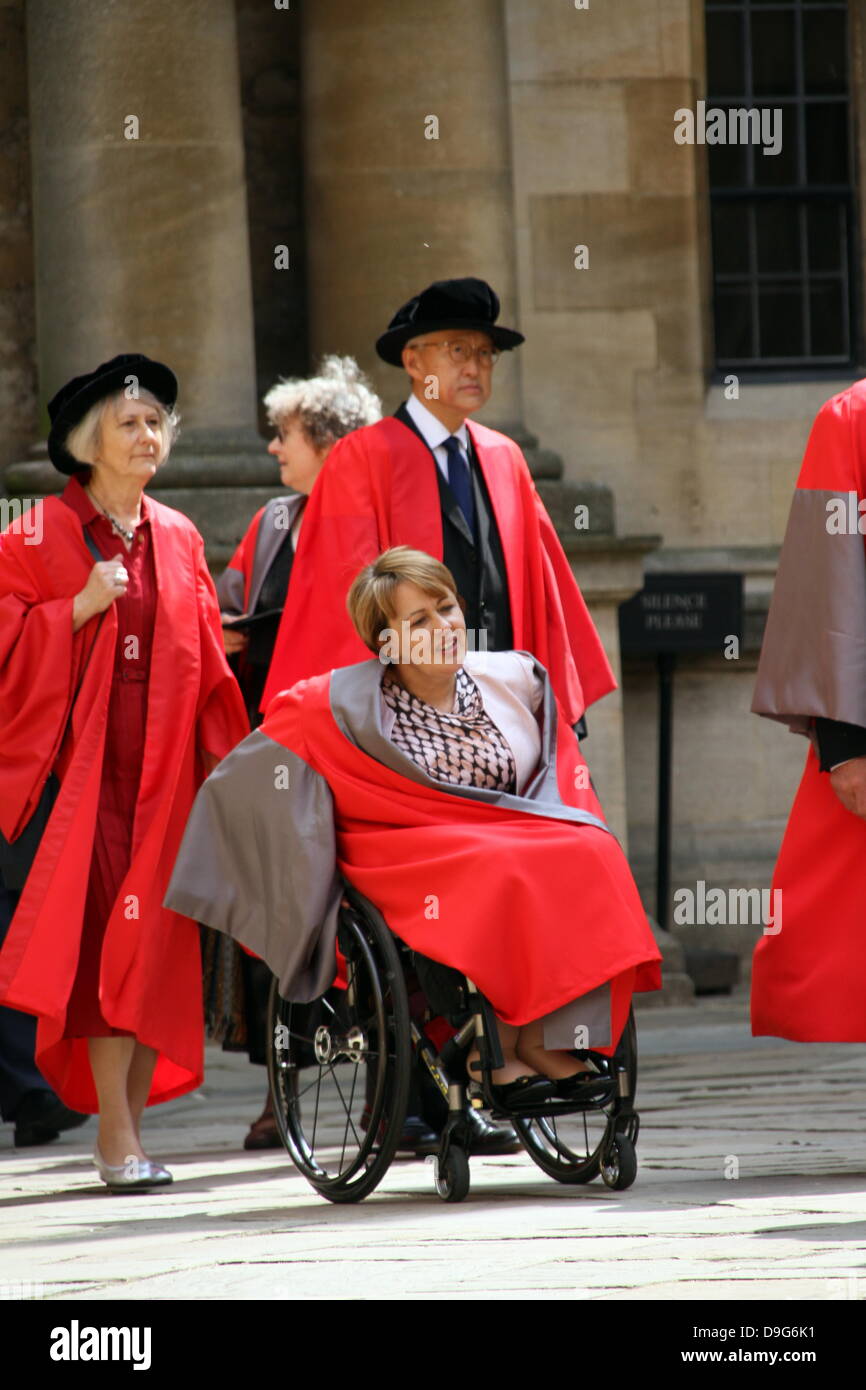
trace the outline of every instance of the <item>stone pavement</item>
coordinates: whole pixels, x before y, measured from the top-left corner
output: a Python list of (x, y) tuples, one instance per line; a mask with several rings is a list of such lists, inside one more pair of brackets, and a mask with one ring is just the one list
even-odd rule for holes
[(103, 1190), (88, 1159), (95, 1139), (95, 1120), (40, 1149), (13, 1150), (11, 1126), (0, 1128), (0, 1297), (18, 1296), (22, 1283), (46, 1299), (363, 1299), (834, 1300), (866, 1297), (866, 1048), (855, 1045), (803, 1045), (750, 1037), (747, 995), (639, 1012), (639, 1174), (632, 1189), (613, 1193), (599, 1182), (567, 1188), (546, 1177), (526, 1155), (472, 1161), (472, 1190), (463, 1205), (445, 1205), (434, 1195), (430, 1165), (398, 1159), (374, 1194), (358, 1206), (334, 1206), (314, 1193), (280, 1150), (245, 1155), (240, 1140), (264, 1100), (264, 1074), (241, 1057), (210, 1048), (203, 1090), (147, 1114), (148, 1151), (174, 1169), (175, 1183), (167, 1190), (119, 1198)]

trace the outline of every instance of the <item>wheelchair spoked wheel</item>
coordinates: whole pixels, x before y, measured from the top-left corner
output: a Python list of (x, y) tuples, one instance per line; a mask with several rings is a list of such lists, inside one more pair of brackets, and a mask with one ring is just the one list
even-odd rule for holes
[(356, 1202), (374, 1190), (391, 1164), (405, 1121), (409, 1088), (411, 1048), (408, 1001), (399, 957), (391, 934), (383, 924), (354, 908), (343, 908), (338, 929), (338, 946), (345, 960), (347, 988), (333, 987), (314, 1004), (298, 1005), (282, 1000), (272, 984), (269, 1012), (269, 1075), (276, 1122), (283, 1142), (297, 1168), (321, 1195), (336, 1203)]
[[(611, 1095), (601, 1098), (598, 1104), (568, 1113), (524, 1117), (516, 1116), (512, 1121), (527, 1151), (541, 1169), (560, 1183), (586, 1184), (600, 1175), (607, 1186), (621, 1190), (631, 1185), (637, 1173), (636, 1142), (639, 1119), (631, 1111), (637, 1084), (637, 1048), (634, 1016), (631, 1010), (613, 1059), (591, 1052), (586, 1054), (600, 1070), (611, 1076)], [(628, 1096), (624, 1099), (617, 1080), (619, 1067), (624, 1069)]]

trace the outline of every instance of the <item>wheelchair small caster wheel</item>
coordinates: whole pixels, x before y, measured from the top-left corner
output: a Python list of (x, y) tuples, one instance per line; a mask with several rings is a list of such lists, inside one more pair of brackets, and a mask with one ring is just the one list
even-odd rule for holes
[(444, 1161), (437, 1159), (435, 1166), (435, 1185), (437, 1193), (443, 1201), (454, 1203), (462, 1201), (468, 1193), (470, 1185), (470, 1173), (468, 1157), (463, 1149), (451, 1145)]
[(628, 1188), (634, 1181), (637, 1171), (637, 1158), (635, 1148), (631, 1140), (625, 1134), (618, 1134), (612, 1140), (601, 1161), (600, 1172), (605, 1185), (612, 1189), (621, 1190)]

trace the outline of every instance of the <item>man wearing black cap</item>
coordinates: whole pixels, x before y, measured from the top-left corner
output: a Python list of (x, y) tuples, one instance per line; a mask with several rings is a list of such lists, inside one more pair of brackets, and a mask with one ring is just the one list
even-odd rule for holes
[[(438, 466), (436, 475), (443, 523), (443, 561), (453, 574), (466, 605), (466, 628), (484, 634), (488, 650), (507, 650), (513, 646), (507, 579), (501, 541), (482, 472), (475, 461), (465, 418), (485, 404), (491, 392), (493, 370), (500, 353), (523, 342), (523, 335), (491, 323), (498, 313), (498, 299), (484, 282), (470, 280), (450, 283), (461, 288), (441, 295), (441, 306), (435, 301), (440, 292), (434, 286), (417, 300), (429, 306), (422, 310), (430, 327), (418, 334), (413, 321), (394, 323), (377, 343), (378, 354), (392, 365), (404, 367), (411, 380), (411, 393), (394, 417), (412, 429), (433, 454)], [(467, 318), (464, 326), (456, 327), (452, 304), (465, 303)]]
[[(334, 446), (312, 492), (298, 546), (291, 590), (279, 631), (261, 708), (280, 690), (300, 680), (370, 657), (349, 620), (345, 599), (355, 575), (389, 546), (407, 544), (443, 560), (455, 578), (471, 643), (479, 650), (530, 650), (547, 667), (557, 696), (571, 724), (580, 720), (587, 705), (615, 687), (612, 672), (552, 524), (538, 496), (522, 453), (509, 437), (468, 420), (490, 397), (494, 367), (500, 354), (525, 341), (519, 332), (498, 325), (499, 299), (487, 282), (470, 277), (435, 282), (399, 309), (375, 345), (381, 359), (408, 372), (411, 390), (394, 416), (348, 434)], [(472, 1111), (474, 1153), (499, 1153), (521, 1147), (513, 1129), (498, 1130)], [(414, 1115), (416, 1153), (436, 1152), (439, 1139)], [(435, 1122), (435, 1097), (425, 1113)]]
[(520, 449), (509, 437), (468, 420), (489, 399), (496, 358), (523, 342), (522, 334), (498, 325), (499, 298), (485, 281), (469, 278), (436, 282), (399, 309), (375, 346), (381, 359), (408, 372), (412, 391), (394, 415), (348, 435), (334, 447), (311, 495), (297, 553), (292, 590), (285, 608), (262, 701), (263, 711), (274, 694), (298, 681), (369, 656), (348, 619), (344, 599), (357, 572), (390, 545), (407, 544), (435, 556), (451, 570), (464, 603), (466, 624), (476, 649), (531, 651), (548, 669), (557, 696), (571, 724), (580, 720), (586, 707), (616, 686), (607, 659), (551, 522), (541, 502)]

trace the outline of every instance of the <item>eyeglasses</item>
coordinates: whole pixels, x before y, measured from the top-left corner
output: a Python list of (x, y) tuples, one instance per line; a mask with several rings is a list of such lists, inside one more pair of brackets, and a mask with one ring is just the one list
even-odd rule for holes
[(501, 355), (499, 349), (482, 346), (476, 347), (462, 340), (446, 341), (439, 342), (421, 342), (411, 345), (417, 347), (435, 347), (445, 349), (451, 361), (456, 365), (464, 365), (476, 357), (482, 367), (491, 367), (495, 365)]

